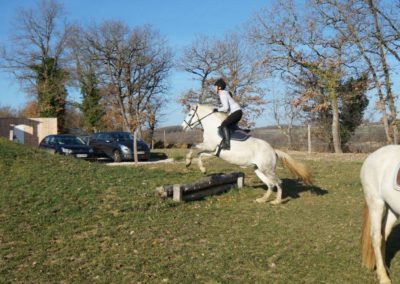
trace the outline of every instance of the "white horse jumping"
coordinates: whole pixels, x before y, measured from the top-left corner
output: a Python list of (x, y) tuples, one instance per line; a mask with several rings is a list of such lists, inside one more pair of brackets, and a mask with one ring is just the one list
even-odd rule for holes
[[(266, 141), (256, 138), (250, 137), (244, 141), (239, 141), (231, 140), (231, 145), (230, 150), (221, 150), (219, 157), (230, 163), (244, 167), (253, 167), (257, 176), (259, 177), (261, 181), (267, 185), (268, 189), (262, 198), (255, 199), (260, 203), (267, 202), (275, 186), (277, 189), (277, 197), (271, 204), (277, 204), (281, 203), (282, 194), (281, 181), (275, 174), (276, 163), (277, 157), (281, 159), (285, 167), (286, 167), (306, 184), (311, 184), (310, 175), (304, 165), (294, 161), (288, 154), (278, 150), (274, 150)], [(203, 143), (194, 146), (200, 150), (198, 154), (198, 165), (201, 171), (205, 174), (206, 170), (202, 162), (202, 157), (207, 156), (215, 156), (218, 150), (221, 139), (218, 134), (218, 127), (227, 116), (222, 113), (213, 112), (213, 106), (197, 104), (194, 108), (191, 108), (182, 124), (183, 130), (187, 130), (201, 124), (204, 130), (203, 135)], [(193, 149), (186, 155), (186, 166), (190, 166), (193, 155)]]
[(372, 270), (375, 266), (380, 283), (391, 283), (387, 270), (384, 253), (386, 241), (400, 213), (400, 193), (399, 178), (397, 174), (400, 164), (400, 145), (389, 145), (381, 148), (369, 155), (364, 162), (360, 172), (360, 176), (365, 198), (362, 233), (361, 239), (362, 259), (362, 264)]

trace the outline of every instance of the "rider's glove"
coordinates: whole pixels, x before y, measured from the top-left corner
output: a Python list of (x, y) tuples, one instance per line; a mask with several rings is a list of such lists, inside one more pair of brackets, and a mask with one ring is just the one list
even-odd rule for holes
[(215, 108), (214, 107), (213, 112), (218, 112), (218, 110), (219, 109)]

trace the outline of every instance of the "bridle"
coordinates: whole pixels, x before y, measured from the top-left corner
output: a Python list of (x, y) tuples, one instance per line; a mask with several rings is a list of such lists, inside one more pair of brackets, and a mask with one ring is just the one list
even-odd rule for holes
[[(199, 116), (197, 112), (198, 108), (198, 106), (197, 104), (195, 110), (194, 108), (194, 113), (189, 120), (190, 121), (186, 121), (186, 118), (184, 121), (189, 128), (192, 129), (198, 124), (202, 125), (201, 122), (204, 119), (210, 115), (214, 113), (213, 111), (201, 118)], [(192, 122), (192, 121), (195, 116), (197, 117), (197, 121), (193, 123)]]

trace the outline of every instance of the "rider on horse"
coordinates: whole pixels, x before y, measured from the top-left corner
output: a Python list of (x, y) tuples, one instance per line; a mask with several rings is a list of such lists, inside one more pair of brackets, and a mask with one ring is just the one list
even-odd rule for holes
[(232, 97), (231, 93), (225, 90), (226, 84), (223, 79), (219, 79), (214, 83), (216, 95), (218, 93), (222, 106), (214, 109), (214, 111), (225, 112), (229, 114), (227, 118), (222, 122), (220, 127), (222, 130), (223, 139), (221, 144), (221, 148), (226, 150), (230, 150), (230, 132), (229, 128), (234, 125), (238, 123), (242, 117), (243, 114), (240, 106)]

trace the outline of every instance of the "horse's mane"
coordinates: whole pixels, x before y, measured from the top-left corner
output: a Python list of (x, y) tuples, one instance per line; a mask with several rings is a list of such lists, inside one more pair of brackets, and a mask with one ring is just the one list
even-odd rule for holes
[[(227, 118), (227, 114), (222, 112), (218, 112), (214, 113), (215, 116), (221, 120), (221, 122)], [(200, 106), (203, 108), (204, 108), (210, 112), (212, 112), (212, 111), (215, 107), (215, 106), (207, 104), (197, 104)]]

